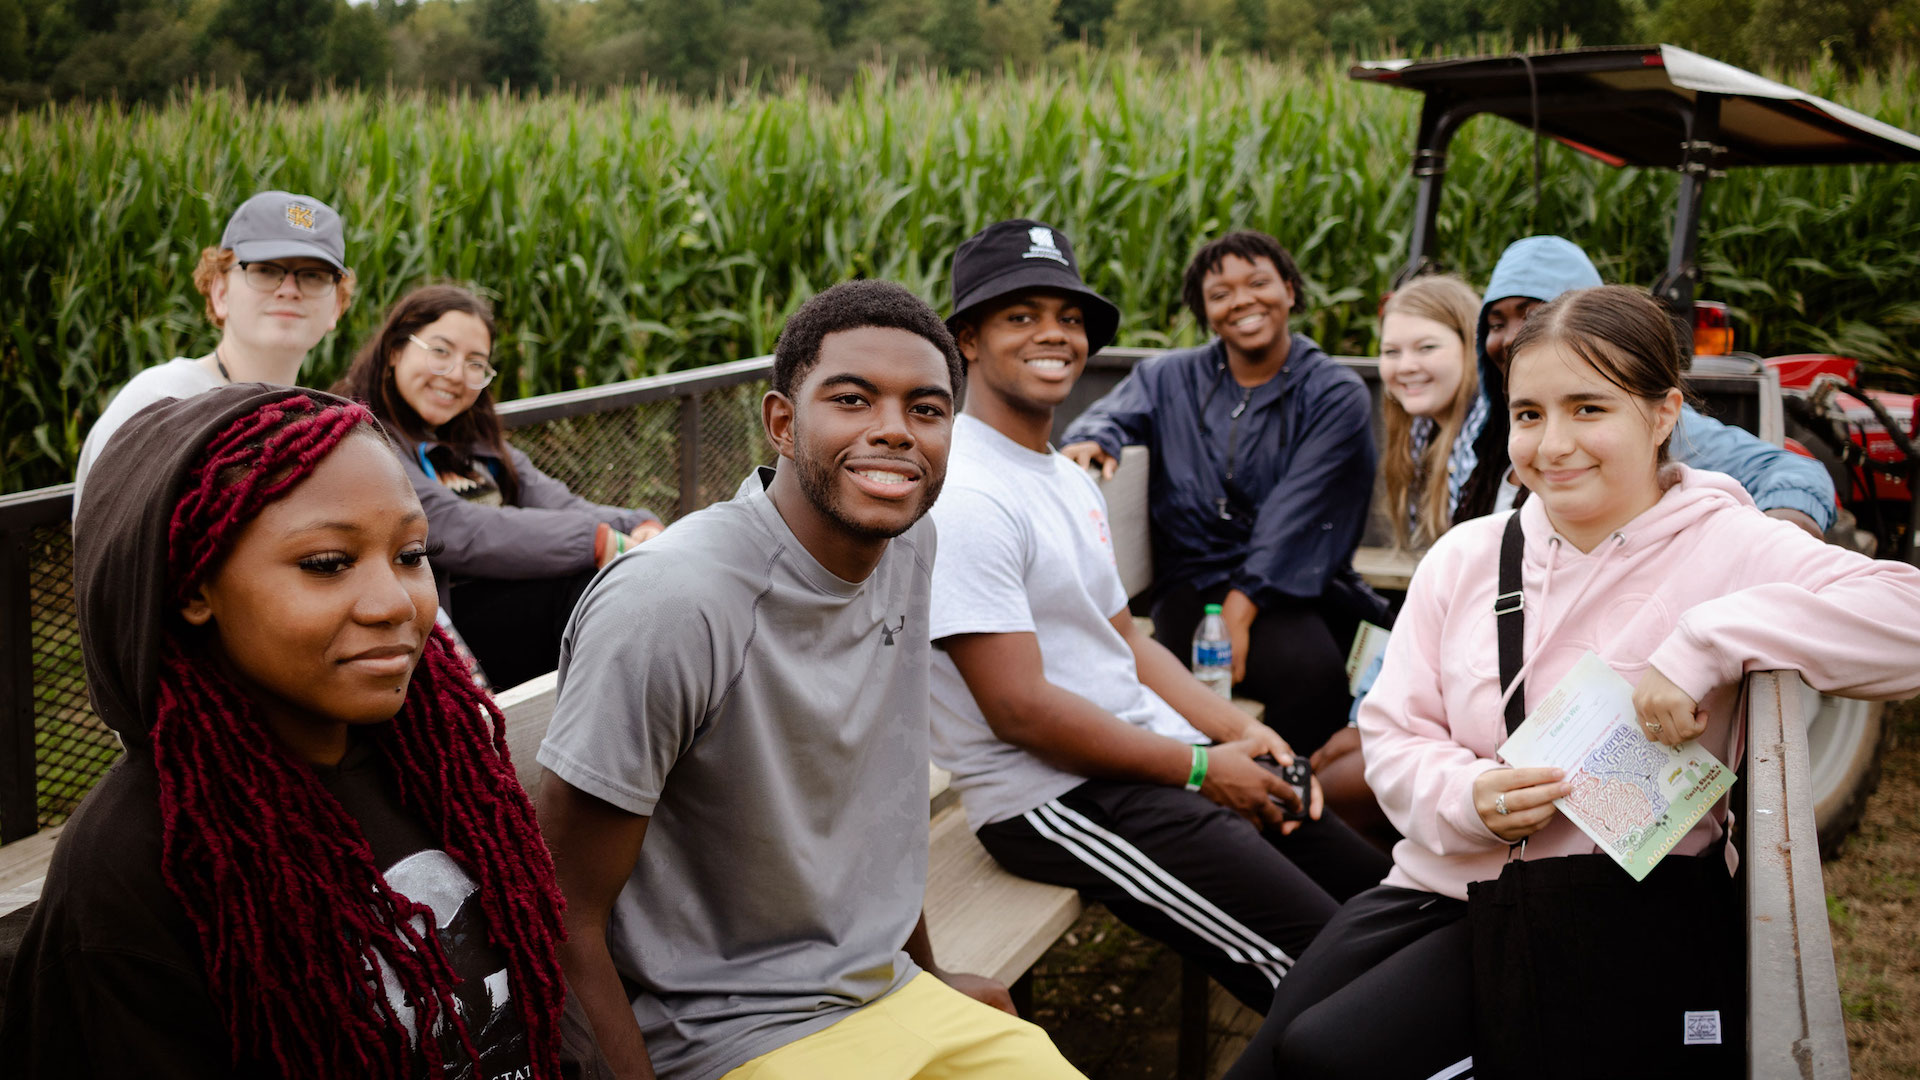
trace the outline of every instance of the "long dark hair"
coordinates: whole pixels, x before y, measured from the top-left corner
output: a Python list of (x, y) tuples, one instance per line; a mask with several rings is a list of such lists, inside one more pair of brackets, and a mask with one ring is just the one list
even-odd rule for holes
[(482, 389), (471, 407), (436, 431), (400, 395), (393, 374), (394, 357), (412, 335), (451, 312), (473, 315), (485, 325), (491, 342), (498, 339), (492, 308), (484, 299), (457, 285), (439, 284), (417, 288), (402, 298), (389, 312), (379, 332), (359, 350), (346, 374), (331, 388), (334, 394), (363, 401), (390, 431), (409, 442), (437, 441), (451, 453), (455, 467), (465, 469), (471, 467), (470, 447), (482, 447), (500, 461), (503, 471), (496, 476), (505, 504), (514, 505), (518, 503), (518, 478), (507, 450), (503, 430), (487, 389)]
[[(437, 1077), (445, 1055), (437, 1031), (446, 1024), (456, 1047), (477, 1061), (477, 1047), (454, 1002), (455, 974), (434, 930), (433, 910), (395, 891), (382, 874), (358, 824), (320, 782), (271, 736), (258, 703), (207, 657), (206, 639), (174, 628), (166, 634), (151, 741), (163, 831), (161, 875), (197, 930), (211, 995), (225, 1019), (236, 1059), (259, 1058), (283, 1078), (417, 1076), (416, 1054)], [(558, 960), (563, 902), (530, 803), (514, 778), (499, 710), (474, 684), (444, 633), (433, 631), (395, 718), (368, 733), (396, 780), (401, 799), (450, 857), (474, 879), (493, 943), (506, 957), (514, 1005), (526, 1027), (533, 1073), (543, 1080), (558, 1077), (559, 1018), (565, 995)], [(170, 518), (168, 586), (180, 600), (213, 576), (261, 508), (286, 494), (347, 438), (380, 433), (364, 407), (297, 396), (276, 400), (237, 420), (208, 444)], [(414, 1026), (367, 983), (383, 966), (417, 1012)]]

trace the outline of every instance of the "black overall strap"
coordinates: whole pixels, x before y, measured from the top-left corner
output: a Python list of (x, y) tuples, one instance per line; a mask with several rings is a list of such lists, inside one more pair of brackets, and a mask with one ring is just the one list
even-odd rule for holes
[[(1501, 686), (1504, 693), (1514, 682), (1523, 663), (1524, 599), (1521, 583), (1521, 572), (1524, 543), (1520, 511), (1511, 513), (1503, 535), (1500, 554), (1498, 591), (1495, 602)], [(1525, 719), (1524, 688), (1523, 684), (1513, 690), (1507, 702), (1505, 713), (1506, 725), (1511, 735)]]

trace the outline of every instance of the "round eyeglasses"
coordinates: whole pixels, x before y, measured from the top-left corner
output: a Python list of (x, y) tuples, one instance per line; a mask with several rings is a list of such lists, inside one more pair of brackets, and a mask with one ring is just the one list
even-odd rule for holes
[(331, 294), (337, 286), (341, 275), (332, 270), (310, 267), (293, 270), (272, 262), (240, 263), (245, 279), (249, 286), (259, 292), (270, 293), (277, 291), (288, 275), (292, 275), (300, 293), (306, 298), (319, 298)]
[(452, 350), (423, 340), (416, 335), (408, 334), (408, 340), (426, 352), (428, 370), (437, 376), (452, 377), (459, 371), (466, 386), (472, 389), (482, 389), (488, 386), (497, 375), (497, 371), (484, 360), (470, 356), (463, 361), (456, 357)]

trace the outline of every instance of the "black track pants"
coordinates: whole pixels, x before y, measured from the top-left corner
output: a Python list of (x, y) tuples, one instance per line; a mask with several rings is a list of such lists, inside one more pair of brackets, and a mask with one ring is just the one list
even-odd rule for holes
[(1262, 831), (1195, 792), (1149, 784), (1091, 780), (1025, 814), (984, 826), (977, 833), (984, 847), (1007, 871), (1029, 879), (1077, 889), (1089, 900), (1100, 902), (1125, 923), (1199, 963), (1207, 973), (1249, 1007), (1265, 1013), (1275, 987), (1345, 899), (1377, 884), (1391, 864), (1384, 856), (1331, 814), (1284, 837)]
[[(1361, 615), (1338, 610), (1338, 604), (1282, 598), (1262, 608), (1252, 624), (1244, 680), (1234, 687), (1237, 693), (1266, 705), (1265, 721), (1299, 753), (1311, 754), (1347, 721), (1352, 700), (1345, 671), (1346, 659)], [(1193, 636), (1204, 614), (1205, 604), (1222, 602), (1230, 587), (1224, 584), (1203, 592), (1181, 584), (1163, 589), (1154, 601), (1152, 612), (1155, 639), (1184, 661), (1190, 660)]]
[(1309, 1077), (1321, 1080), (1468, 1080), (1472, 1077), (1473, 1013), (1472, 941), (1465, 902), (1438, 895), (1382, 885), (1362, 893), (1341, 907), (1278, 990), (1264, 1024), (1224, 1080), (1264, 1080)]
[(473, 579), (454, 582), (450, 604), (455, 625), (477, 658), (497, 693), (556, 669), (561, 638), (576, 603), (597, 572), (587, 571), (559, 578), (515, 580)]

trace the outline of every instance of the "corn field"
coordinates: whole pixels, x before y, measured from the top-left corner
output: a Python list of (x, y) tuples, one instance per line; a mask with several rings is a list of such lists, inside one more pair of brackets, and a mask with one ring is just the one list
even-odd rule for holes
[[(697, 102), (641, 86), (606, 96), (500, 97), (340, 91), (298, 105), (211, 91), (184, 92), (164, 107), (62, 106), (0, 117), (0, 492), (65, 481), (92, 419), (133, 372), (176, 355), (203, 355), (216, 339), (190, 281), (193, 265), (244, 196), (269, 187), (311, 193), (343, 211), (358, 295), (336, 333), (309, 356), (303, 381), (325, 387), (404, 290), (434, 279), (470, 284), (493, 298), (501, 317), (496, 394), (514, 398), (769, 352), (783, 318), (815, 291), (852, 276), (890, 277), (942, 306), (953, 248), (980, 225), (1009, 215), (1045, 218), (1073, 237), (1091, 282), (1124, 310), (1120, 344), (1197, 342), (1202, 332), (1179, 306), (1181, 268), (1198, 242), (1238, 226), (1268, 230), (1295, 252), (1309, 287), (1296, 326), (1336, 352), (1367, 352), (1379, 296), (1404, 255), (1414, 196), (1409, 164), (1418, 95), (1349, 82), (1341, 65), (1207, 57), (1167, 68), (1118, 52), (1030, 76), (964, 80), (874, 69), (836, 98), (802, 86)], [(1744, 320), (1742, 345), (1759, 352), (1834, 351), (1864, 357), (1883, 371), (1920, 370), (1920, 171), (1910, 166), (1743, 171), (1709, 185), (1701, 246), (1709, 296), (1730, 301)], [(1609, 280), (1649, 284), (1664, 264), (1673, 175), (1607, 168), (1552, 144), (1536, 203), (1528, 133), (1484, 117), (1456, 138), (1439, 228), (1450, 265), (1482, 281), (1504, 243), (1530, 232), (1560, 232), (1588, 248)], [(1826, 70), (1781, 73), (1785, 80), (1911, 130), (1920, 127), (1920, 62), (1847, 84)]]

